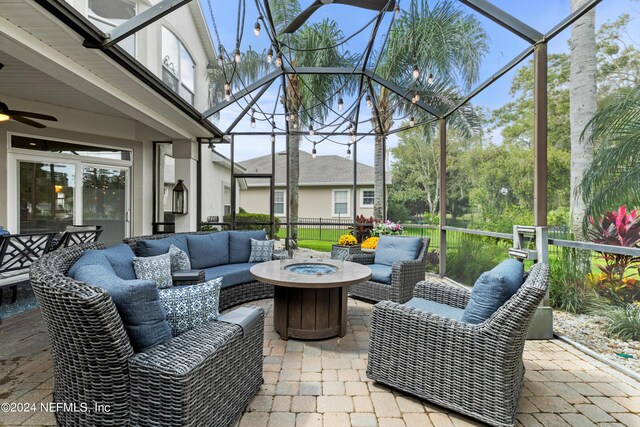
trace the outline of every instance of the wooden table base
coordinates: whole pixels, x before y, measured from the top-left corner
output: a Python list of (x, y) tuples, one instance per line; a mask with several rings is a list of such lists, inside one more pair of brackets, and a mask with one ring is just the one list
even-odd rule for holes
[(274, 327), (284, 341), (289, 338), (308, 339), (324, 339), (336, 336), (342, 337), (346, 334), (347, 314), (347, 303), (348, 287), (313, 289), (295, 288), (280, 286), (275, 286), (274, 305)]

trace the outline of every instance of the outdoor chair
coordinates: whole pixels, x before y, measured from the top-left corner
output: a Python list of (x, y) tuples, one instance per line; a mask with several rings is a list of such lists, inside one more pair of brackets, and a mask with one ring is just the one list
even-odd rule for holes
[[(351, 286), (349, 290), (349, 296), (375, 302), (387, 300), (403, 303), (409, 300), (412, 296), (415, 284), (425, 279), (426, 259), (430, 238), (426, 237), (421, 239), (421, 245), (417, 251), (417, 255), (412, 256), (408, 259), (390, 262), (386, 262), (380, 259), (381, 246), (385, 244), (382, 240), (395, 241), (399, 239), (420, 239), (401, 236), (382, 236), (375, 254), (364, 253), (346, 256), (345, 261), (355, 262), (366, 265), (372, 269), (372, 276), (371, 280)], [(392, 246), (391, 251), (398, 252)]]
[(67, 226), (64, 232), (60, 233), (58, 237), (53, 239), (52, 246), (52, 250), (86, 243), (97, 242), (103, 230), (102, 225), (73, 225), (71, 226)]
[(30, 271), (32, 287), (46, 323), (51, 343), (55, 374), (53, 401), (61, 404), (90, 405), (88, 411), (56, 411), (56, 422), (61, 426), (229, 426), (235, 422), (262, 384), (264, 312), (261, 308), (243, 309), (250, 312), (248, 327), (238, 320), (237, 311), (220, 315), (217, 320), (208, 322), (139, 353), (134, 352), (120, 315), (110, 295), (103, 289), (80, 282), (66, 276), (67, 271), (87, 250), (106, 248), (102, 241), (63, 248), (49, 253), (33, 264)]
[(525, 371), (522, 358), (528, 327), (536, 309), (547, 291), (549, 272), (547, 264), (538, 263), (531, 269), (526, 280), (515, 294), (486, 320), (478, 324), (467, 323), (448, 317), (442, 307), (450, 312), (466, 308), (471, 292), (464, 288), (425, 281), (416, 284), (414, 295), (440, 307), (440, 315), (386, 300), (375, 305), (372, 312), (367, 376), (376, 381), (492, 425), (504, 427), (514, 425)]

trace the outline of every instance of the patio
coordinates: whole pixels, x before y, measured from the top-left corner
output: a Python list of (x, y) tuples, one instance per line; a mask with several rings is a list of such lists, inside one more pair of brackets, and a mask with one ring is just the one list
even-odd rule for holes
[[(282, 341), (273, 329), (272, 300), (262, 300), (247, 304), (261, 306), (266, 311), (264, 349), (264, 385), (253, 399), (239, 423), (240, 426), (378, 426), (450, 426), (483, 425), (470, 419), (418, 400), (370, 381), (365, 374), (368, 344), (371, 304), (349, 299), (349, 323), (346, 337), (321, 341)], [(520, 405), (517, 426), (640, 426), (640, 383), (558, 340), (527, 341), (524, 354), (527, 371)], [(5, 401), (37, 403), (52, 401), (53, 369), (46, 328), (38, 309), (6, 320), (0, 332), (0, 341), (4, 343), (0, 355), (0, 397)], [(1, 426), (30, 425), (55, 425), (53, 412), (5, 412), (0, 421)]]

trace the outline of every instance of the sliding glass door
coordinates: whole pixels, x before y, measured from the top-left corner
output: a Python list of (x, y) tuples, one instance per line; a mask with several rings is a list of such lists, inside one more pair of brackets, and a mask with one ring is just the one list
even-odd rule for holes
[(101, 240), (110, 245), (122, 242), (127, 226), (127, 217), (128, 185), (127, 170), (120, 168), (82, 165), (82, 219), (84, 225), (101, 225), (103, 229)]

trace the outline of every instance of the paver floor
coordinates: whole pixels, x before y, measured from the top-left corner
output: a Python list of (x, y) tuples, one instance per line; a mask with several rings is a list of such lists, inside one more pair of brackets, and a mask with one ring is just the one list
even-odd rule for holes
[[(240, 427), (331, 426), (466, 426), (482, 424), (370, 381), (365, 375), (367, 356), (371, 304), (349, 299), (349, 327), (346, 337), (320, 341), (283, 341), (273, 330), (272, 300), (257, 301), (250, 304), (263, 307), (267, 311), (264, 346), (264, 384), (238, 423)], [(519, 409), (518, 426), (640, 426), (640, 383), (626, 376), (566, 344), (555, 340), (527, 342), (524, 355), (527, 372)], [(33, 403), (51, 401), (53, 384), (53, 371), (46, 328), (38, 309), (6, 320), (0, 327), (0, 402), (24, 402)], [(56, 425), (51, 413), (0, 413), (0, 425)]]

